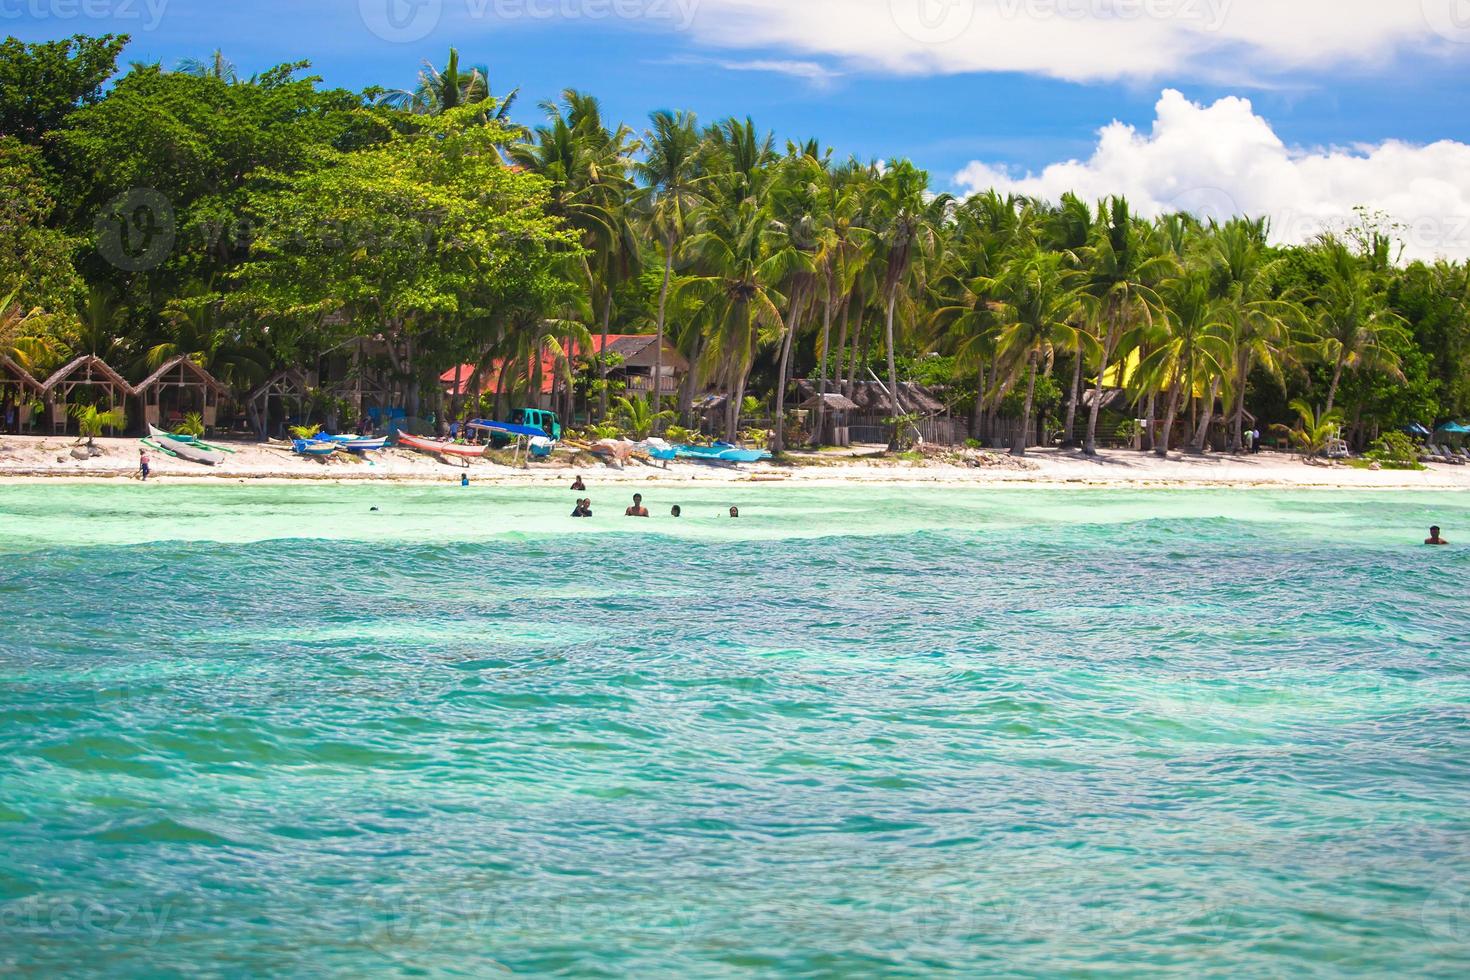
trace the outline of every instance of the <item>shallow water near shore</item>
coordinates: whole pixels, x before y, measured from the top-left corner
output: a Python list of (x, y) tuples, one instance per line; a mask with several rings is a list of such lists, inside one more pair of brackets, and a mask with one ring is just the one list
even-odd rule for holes
[[(69, 975), (321, 975), (804, 976), (1213, 972), (1222, 975), (1464, 974), (1470, 965), (1470, 495), (1424, 493), (649, 486), (650, 522), (620, 517), (633, 488), (590, 489), (596, 517), (571, 520), (571, 491), (504, 487), (130, 486), (0, 487), (0, 972), (64, 971)], [(1431, 522), (1466, 548), (1420, 547)]]

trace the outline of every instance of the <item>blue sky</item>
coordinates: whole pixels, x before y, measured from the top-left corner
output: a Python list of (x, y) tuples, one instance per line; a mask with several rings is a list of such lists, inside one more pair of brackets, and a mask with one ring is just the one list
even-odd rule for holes
[[(1464, 138), (1470, 123), (1470, 0), (316, 0), (221, 3), (216, 0), (0, 0), (0, 28), (27, 41), (117, 30), (135, 37), (125, 59), (174, 61), (220, 48), (247, 74), (283, 61), (309, 58), (326, 83), (353, 88), (374, 84), (409, 86), (424, 58), (441, 61), (452, 43), (467, 62), (489, 65), (493, 90), (521, 87), (520, 119), (535, 122), (538, 102), (571, 85), (601, 96), (609, 116), (640, 125), (651, 108), (688, 108), (705, 120), (746, 113), (782, 137), (817, 136), (843, 154), (885, 158), (906, 155), (930, 171), (936, 190), (973, 186), (974, 174), (1041, 177), (1049, 165), (1094, 157), (1100, 129), (1117, 120), (1147, 139), (1168, 89), (1202, 109), (1232, 96), (1250, 100), (1250, 113), (1294, 155), (1324, 153), (1334, 147), (1365, 155), (1391, 140), (1416, 145)], [(1214, 120), (1198, 115), (1200, 131), (1177, 142), (1212, 144)], [(1228, 159), (1206, 177), (1212, 187), (1233, 180)], [(1394, 171), (1377, 168), (1373, 179), (1392, 183)]]

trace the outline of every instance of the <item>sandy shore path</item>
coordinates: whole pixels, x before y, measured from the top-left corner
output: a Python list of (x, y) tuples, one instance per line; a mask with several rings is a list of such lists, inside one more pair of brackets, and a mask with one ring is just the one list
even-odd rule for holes
[[(877, 446), (844, 453), (795, 453), (788, 462), (723, 467), (681, 462), (660, 465), (632, 462), (622, 469), (560, 457), (518, 468), (483, 460), (449, 461), (394, 447), (360, 460), (341, 453), (325, 461), (298, 456), (283, 444), (217, 440), (213, 443), (231, 449), (225, 463), (212, 468), (151, 452), (153, 478), (161, 482), (379, 481), (417, 483), (458, 482), (464, 473), (476, 484), (535, 485), (569, 483), (574, 473), (599, 483), (720, 483), (753, 482), (819, 484), (881, 483), (1149, 488), (1229, 487), (1470, 490), (1470, 466), (1433, 465), (1422, 471), (1371, 470), (1343, 465), (1308, 465), (1297, 457), (1284, 454), (1181, 456), (1161, 459), (1150, 453), (1110, 450), (1091, 460), (1070, 451), (1037, 448), (1021, 462), (999, 454), (933, 450), (899, 457), (882, 455)], [(78, 460), (70, 453), (76, 441), (70, 437), (0, 436), (0, 482), (43, 480), (110, 481), (137, 479), (137, 439), (97, 439), (100, 456)]]

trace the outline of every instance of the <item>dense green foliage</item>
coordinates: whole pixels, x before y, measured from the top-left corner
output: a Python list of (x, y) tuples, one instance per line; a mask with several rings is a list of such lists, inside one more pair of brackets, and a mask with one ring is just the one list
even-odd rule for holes
[[(1341, 425), (1358, 446), (1412, 422), (1432, 424), (1470, 414), (1470, 274), (1462, 263), (1399, 265), (1381, 221), (1365, 215), (1354, 232), (1301, 247), (1273, 247), (1261, 221), (1200, 222), (1185, 214), (1143, 219), (1124, 200), (1044, 202), (985, 193), (961, 201), (928, 193), (928, 176), (908, 162), (842, 161), (815, 142), (778, 144), (746, 118), (701, 125), (690, 113), (654, 112), (645, 132), (606, 122), (594, 97), (567, 90), (534, 129), (515, 126), (482, 67), (427, 65), (414, 89), (355, 92), (323, 88), (303, 61), (242, 80), (222, 54), (176, 66), (115, 67), (125, 37), (0, 46), (1, 347), (41, 374), (79, 353), (98, 352), (134, 378), (174, 354), (187, 354), (238, 389), (371, 337), (406, 408), (439, 396), (438, 374), (459, 364), (499, 365), (492, 401), (542, 389), (546, 371), (559, 408), (610, 416), (609, 360), (587, 358), (594, 333), (659, 332), (695, 366), (675, 399), (645, 411), (619, 400), (617, 414), (653, 431), (676, 415), (688, 425), (698, 394), (727, 394), (719, 428), (737, 435), (752, 393), (773, 417), (786, 414), (790, 377), (836, 393), (874, 379), (903, 395), (902, 381), (930, 387), (983, 438), (1026, 443), (1057, 432), (1089, 449), (1134, 417), (1160, 421), (1152, 446), (1241, 444), (1243, 430), (1287, 423), (1293, 432)], [(780, 448), (788, 427), (773, 425), (773, 448)], [(459, 395), (434, 410), (458, 415)]]

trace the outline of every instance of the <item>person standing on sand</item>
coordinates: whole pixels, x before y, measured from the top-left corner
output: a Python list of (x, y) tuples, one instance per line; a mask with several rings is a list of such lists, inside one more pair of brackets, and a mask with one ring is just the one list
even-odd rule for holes
[(1439, 535), (1441, 530), (1439, 526), (1432, 526), (1430, 529), (1430, 537), (1425, 540), (1424, 545), (1441, 546), (1447, 545), (1450, 543)]
[(639, 517), (646, 518), (650, 516), (647, 508), (642, 505), (642, 495), (635, 493), (633, 496), (633, 502), (631, 506), (625, 510), (625, 516)]
[(141, 481), (146, 482), (150, 473), (150, 460), (144, 449), (139, 449), (139, 472)]

